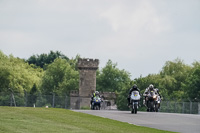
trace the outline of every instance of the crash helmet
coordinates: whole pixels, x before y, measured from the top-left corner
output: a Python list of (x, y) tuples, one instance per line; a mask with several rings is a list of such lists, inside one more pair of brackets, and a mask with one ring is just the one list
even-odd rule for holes
[(137, 85), (135, 83), (132, 88), (135, 89), (137, 89)]
[(95, 95), (98, 96), (99, 96), (99, 92), (97, 91), (95, 91)]
[(150, 91), (151, 89), (152, 91), (154, 87), (151, 83), (149, 86)]

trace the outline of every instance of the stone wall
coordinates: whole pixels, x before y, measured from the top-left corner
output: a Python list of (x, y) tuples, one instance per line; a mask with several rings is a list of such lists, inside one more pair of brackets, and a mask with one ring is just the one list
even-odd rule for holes
[[(73, 109), (81, 109), (83, 107), (90, 107), (90, 101), (91, 97), (83, 97), (79, 96), (79, 92), (77, 91), (71, 91), (70, 95), (71, 107)], [(105, 109), (107, 110), (112, 109), (116, 109), (116, 94), (113, 92), (100, 92), (100, 95), (103, 101), (101, 105), (102, 105), (101, 108), (101, 109)]]

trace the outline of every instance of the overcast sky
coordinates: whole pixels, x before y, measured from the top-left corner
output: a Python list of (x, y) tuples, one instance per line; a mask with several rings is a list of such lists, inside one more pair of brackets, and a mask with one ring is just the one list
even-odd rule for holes
[(78, 53), (81, 57), (97, 59), (100, 59), (100, 68), (104, 67), (109, 59), (118, 64), (118, 69), (124, 69), (132, 74), (132, 79), (137, 78), (141, 75), (146, 76), (149, 74), (159, 73), (166, 61), (172, 61), (178, 58), (182, 59), (186, 64), (190, 64), (195, 61), (200, 61), (200, 0), (0, 0), (0, 49), (4, 54), (27, 59), (34, 54), (48, 53), (52, 50), (61, 52), (70, 58), (75, 57)]

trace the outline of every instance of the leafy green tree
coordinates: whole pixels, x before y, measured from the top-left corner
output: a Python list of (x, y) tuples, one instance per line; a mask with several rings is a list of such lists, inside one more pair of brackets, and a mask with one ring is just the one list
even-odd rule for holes
[(125, 87), (129, 86), (131, 81), (130, 77), (130, 73), (124, 70), (118, 70), (116, 62), (115, 64), (110, 60), (109, 60), (106, 65), (102, 70), (97, 73), (97, 90), (101, 91), (114, 92), (120, 91), (123, 87)]
[(186, 93), (188, 99), (192, 100), (196, 100), (200, 101), (200, 63), (198, 62), (194, 62), (193, 65), (192, 71), (191, 73), (186, 80), (186, 82), (184, 86), (184, 90)]
[(51, 50), (49, 54), (34, 55), (30, 57), (27, 61), (29, 64), (35, 64), (35, 65), (45, 69), (47, 65), (52, 63), (56, 58), (60, 58), (65, 59), (68, 61), (69, 61), (69, 58), (65, 56), (65, 55), (58, 51), (54, 52), (52, 51)]
[(69, 60), (68, 61), (71, 66), (74, 70), (78, 71), (78, 65), (77, 67), (78, 63), (78, 60), (81, 58), (80, 55), (76, 55), (76, 57)]
[(17, 59), (11, 56), (10, 57), (10, 62), (12, 67), (11, 76), (10, 88), (17, 89), (18, 89), (18, 92), (22, 93), (25, 89), (28, 93), (34, 84), (39, 84), (40, 81), (43, 74), (42, 72), (43, 72), (40, 68), (36, 69), (32, 68), (29, 64), (26, 63), (22, 60), (17, 58)]
[(158, 88), (159, 86), (160, 75), (158, 74), (149, 74), (149, 75), (145, 77), (141, 77), (134, 79), (135, 84), (137, 84), (137, 85), (140, 89), (141, 93), (143, 94), (143, 93), (147, 87), (151, 84), (152, 84), (156, 87)]
[(191, 67), (187, 65), (184, 64), (182, 60), (178, 59), (177, 58), (174, 62), (170, 61), (167, 61), (165, 65), (160, 73), (160, 74), (162, 78), (161, 83), (162, 87), (167, 89), (168, 95), (171, 98), (177, 98), (179, 99), (184, 97), (184, 93), (183, 86), (191, 70)]
[(0, 64), (0, 92), (2, 92), (9, 88), (10, 76), (11, 75), (10, 70), (10, 66), (7, 64), (9, 64), (9, 60), (7, 56), (3, 54), (4, 53), (0, 51), (0, 61), (1, 59)]
[(183, 85), (184, 85), (188, 75), (190, 74), (191, 68), (190, 66), (184, 64), (182, 60), (178, 59), (177, 59), (173, 61), (167, 61), (159, 74), (151, 74), (145, 77), (142, 77), (135, 79), (136, 84), (141, 88), (141, 92), (143, 93), (145, 88), (149, 86), (149, 84), (153, 84), (156, 88), (158, 88), (160, 92), (165, 99), (172, 99), (170, 100), (180, 99), (184, 98), (185, 94), (184, 95)]
[(117, 93), (117, 102), (116, 100), (117, 108), (120, 110), (129, 110), (129, 107), (127, 106), (128, 102), (127, 98), (128, 96), (129, 91), (131, 87), (130, 85), (128, 89), (128, 87), (126, 88), (122, 88), (120, 92)]
[(28, 93), (34, 84), (39, 84), (40, 81), (43, 74), (43, 73), (42, 69), (36, 69), (32, 67), (28, 64), (24, 62), (24, 60), (17, 58), (16, 58), (11, 55), (9, 57), (5, 55), (1, 52), (0, 54), (0, 58), (2, 59), (0, 63), (0, 71), (1, 82), (3, 82), (1, 85), (1, 91), (6, 92), (8, 92), (10, 87), (14, 92), (17, 92), (23, 94), (25, 89)]
[(98, 69), (97, 74), (97, 90), (101, 91), (110, 92), (114, 92), (118, 95), (117, 96), (116, 102), (118, 109), (123, 110), (127, 110), (127, 98), (128, 92), (132, 85), (132, 82), (130, 78), (130, 73), (126, 72), (128, 71), (118, 69), (116, 63), (112, 63), (112, 62), (113, 61), (109, 60), (106, 65), (103, 69), (99, 71)]
[(58, 95), (60, 95), (69, 94), (70, 90), (73, 90), (78, 88), (78, 84), (79, 76), (78, 71), (74, 70), (73, 67), (64, 59), (59, 58), (55, 59), (53, 63), (49, 65), (48, 66), (44, 74), (44, 78), (43, 76), (41, 87), (43, 94), (50, 94), (54, 93)]
[(36, 84), (34, 84), (32, 88), (33, 89), (31, 89), (29, 94), (27, 94), (28, 96), (28, 101), (27, 106), (32, 107), (33, 107), (33, 104), (35, 104), (37, 99), (38, 91)]

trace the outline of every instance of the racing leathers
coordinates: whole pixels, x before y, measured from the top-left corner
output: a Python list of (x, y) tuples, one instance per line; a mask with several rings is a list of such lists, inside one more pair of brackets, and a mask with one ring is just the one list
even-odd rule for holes
[(138, 87), (136, 86), (138, 85), (134, 85), (129, 91), (128, 98), (127, 97), (128, 103), (128, 107), (130, 104), (130, 98), (132, 91), (138, 91), (140, 95), (140, 91)]

